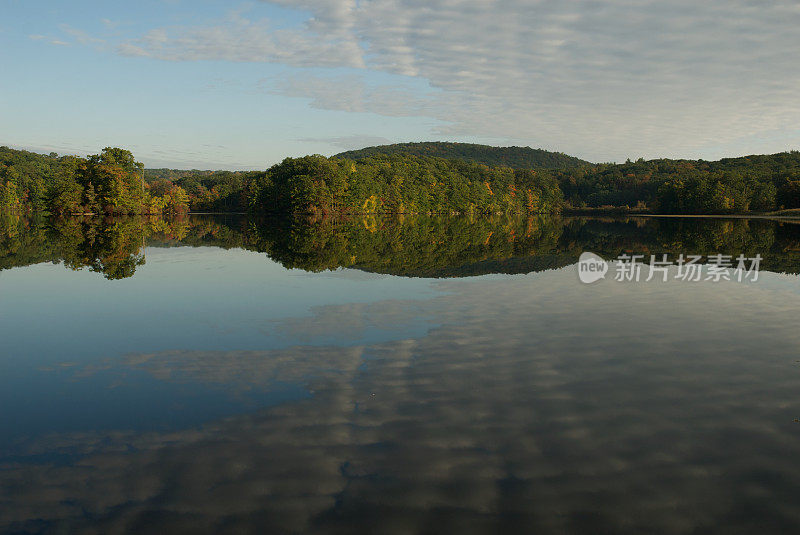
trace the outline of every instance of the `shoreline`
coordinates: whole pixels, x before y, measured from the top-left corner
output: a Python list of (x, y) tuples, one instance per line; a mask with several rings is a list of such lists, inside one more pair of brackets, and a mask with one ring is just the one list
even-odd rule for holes
[[(661, 218), (694, 218), (717, 219), (758, 219), (792, 221), (800, 221), (800, 213), (794, 214), (772, 214), (768, 213), (746, 214), (660, 214), (637, 212), (607, 211), (583, 211), (566, 210), (559, 212), (539, 212), (534, 215), (558, 215), (566, 217), (618, 217)], [(78, 213), (74, 214), (65, 214), (56, 217), (163, 217), (169, 218), (181, 217), (181, 214), (111, 214)], [(395, 213), (381, 212), (379, 213), (348, 213), (347, 217), (370, 216), (420, 216), (466, 216), (466, 214), (456, 213), (409, 213), (401, 212)], [(281, 217), (281, 214), (253, 214), (246, 212), (223, 212), (189, 211), (182, 215), (235, 216), (251, 216), (260, 217), (266, 215), (272, 217)], [(15, 215), (31, 217), (37, 214), (15, 214)], [(476, 215), (501, 215), (502, 213), (496, 214), (473, 214)], [(50, 216), (50, 214), (40, 212), (39, 215)], [(283, 214), (287, 215), (299, 215), (297, 214)]]
[(697, 218), (720, 219), (756, 219), (777, 220), (800, 221), (800, 214), (796, 215), (780, 215), (758, 214), (749, 215), (741, 214), (646, 214), (636, 213), (634, 214), (619, 214), (628, 217), (642, 217), (665, 218)]

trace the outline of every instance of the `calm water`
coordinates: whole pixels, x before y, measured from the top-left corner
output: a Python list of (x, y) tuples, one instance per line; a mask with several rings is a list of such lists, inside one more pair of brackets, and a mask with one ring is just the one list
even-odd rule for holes
[[(197, 218), (181, 221), (139, 220), (38, 222), (7, 221), (0, 230), (0, 533), (99, 533), (786, 533), (800, 530), (800, 279), (800, 225), (763, 221), (674, 219), (590, 220), (359, 220), (337, 224)], [(758, 281), (687, 282), (670, 277), (667, 282), (615, 282), (613, 263), (607, 279), (588, 286), (579, 282), (575, 261), (583, 250), (611, 259), (622, 253), (763, 255)]]

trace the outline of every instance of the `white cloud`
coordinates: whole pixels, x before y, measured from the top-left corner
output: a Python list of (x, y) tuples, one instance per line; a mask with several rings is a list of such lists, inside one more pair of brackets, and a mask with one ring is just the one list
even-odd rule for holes
[(339, 67), (364, 67), (360, 49), (356, 38), (347, 32), (337, 31), (321, 34), (314, 32), (310, 25), (300, 29), (273, 29), (267, 20), (254, 22), (237, 16), (218, 26), (202, 28), (161, 28), (150, 30), (138, 40), (122, 43), (117, 51), (124, 55), (146, 56), (172, 61), (221, 60), (243, 62), (274, 62), (306, 67), (318, 66)]
[(312, 98), (314, 107), (350, 111), (367, 111), (391, 116), (422, 115), (441, 120), (440, 135), (513, 138), (598, 159), (736, 151), (755, 144), (779, 151), (800, 140), (800, 100), (797, 95), (800, 79), (794, 51), (800, 46), (800, 6), (794, 1), (720, 0), (631, 1), (627, 0), (558, 2), (550, 0), (360, 0), (276, 0), (269, 2), (312, 14), (299, 28), (275, 29), (265, 20), (251, 21), (238, 14), (212, 28), (160, 28), (119, 46), (119, 53), (179, 61), (204, 59), (279, 63), (299, 67), (352, 67), (426, 80), (437, 91), (384, 96), (352, 87), (353, 78), (305, 78), (305, 85), (285, 83), (282, 92)]
[(426, 116), (435, 114), (437, 110), (447, 105), (447, 100), (438, 98), (435, 92), (423, 93), (402, 82), (394, 85), (377, 85), (368, 83), (362, 75), (329, 76), (307, 74), (291, 75), (275, 80), (265, 80), (261, 82), (265, 90), (287, 96), (309, 98), (312, 107), (323, 109), (362, 113), (376, 113), (381, 115), (398, 117), (411, 116)]
[(86, 32), (82, 30), (74, 28), (66, 24), (62, 24), (60, 28), (64, 33), (70, 37), (76, 42), (83, 45), (95, 45), (104, 44), (105, 40), (93, 37)]

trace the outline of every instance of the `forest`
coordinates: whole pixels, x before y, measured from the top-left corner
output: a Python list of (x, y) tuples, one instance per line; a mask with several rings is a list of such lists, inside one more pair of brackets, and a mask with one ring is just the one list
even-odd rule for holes
[(713, 161), (664, 159), (628, 161), (622, 164), (604, 164), (589, 166), (578, 169), (557, 171), (554, 175), (564, 194), (566, 207), (620, 207), (661, 214), (734, 214), (759, 213), (800, 208), (800, 151), (791, 151), (772, 155), (757, 155)]
[(47, 155), (0, 147), (0, 209), (3, 213), (100, 214), (169, 214), (191, 212), (331, 215), (392, 213), (419, 214), (537, 213), (610, 211), (667, 214), (738, 214), (775, 213), (800, 209), (800, 151), (722, 159), (718, 161), (661, 159), (594, 164), (558, 153), (518, 147), (496, 147), (456, 143), (413, 143), (365, 148), (328, 158), (318, 155), (287, 159), (263, 171), (220, 171), (144, 169), (127, 149), (109, 148), (89, 157)]
[(36, 213), (46, 212), (55, 215), (103, 214), (108, 215), (153, 214), (170, 214), (183, 213), (188, 210), (188, 196), (180, 186), (172, 183), (148, 185), (143, 178), (144, 165), (135, 161), (131, 151), (118, 148), (104, 148), (101, 153), (84, 158), (76, 156), (59, 156), (55, 153), (44, 155), (31, 152), (0, 147), (0, 211), (5, 214)]
[(180, 186), (188, 195), (189, 210), (193, 212), (210, 212), (221, 213), (244, 212), (248, 210), (251, 193), (251, 186), (255, 179), (264, 175), (264, 171), (214, 171), (192, 170), (150, 169), (145, 169), (145, 180), (152, 188), (159, 189), (168, 188), (172, 185)]
[(358, 160), (338, 159), (313, 156), (290, 158), (271, 168), (252, 185), (251, 210), (266, 213), (305, 213), (314, 215), (391, 213), (398, 214), (440, 213), (461, 214), (490, 213), (549, 213), (558, 211), (562, 203), (561, 191), (553, 178), (531, 170), (502, 167), (494, 168), (472, 162), (400, 154), (373, 156)]
[(567, 210), (587, 210), (612, 209), (663, 214), (736, 214), (761, 213), (800, 208), (800, 152), (792, 151), (768, 155), (753, 155), (716, 161), (678, 159), (630, 160), (620, 164), (612, 163), (594, 164), (558, 153), (517, 147), (500, 147), (455, 143), (410, 143), (374, 147), (338, 154), (335, 158), (386, 155), (426, 155), (470, 161), (490, 166), (506, 166), (519, 169), (526, 168), (535, 170), (540, 179), (556, 181), (564, 200), (563, 208)]
[(591, 163), (566, 154), (527, 147), (498, 147), (476, 144), (444, 142), (418, 142), (416, 143), (403, 143), (370, 147), (336, 154), (334, 158), (357, 160), (373, 156), (402, 154), (425, 157), (434, 157), (467, 161), (483, 164), (492, 167), (508, 167), (516, 169), (566, 169), (582, 167)]

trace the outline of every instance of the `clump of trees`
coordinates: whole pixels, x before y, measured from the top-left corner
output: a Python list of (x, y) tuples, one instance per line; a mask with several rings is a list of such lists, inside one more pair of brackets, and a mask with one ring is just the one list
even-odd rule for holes
[(55, 152), (46, 155), (25, 151), (11, 149), (3, 146), (0, 150), (0, 210), (7, 214), (18, 214), (28, 212), (40, 212), (46, 210), (48, 190), (49, 186), (65, 174), (70, 172), (72, 157), (59, 157)]
[(168, 183), (180, 186), (187, 194), (190, 210), (194, 212), (217, 212), (221, 213), (244, 212), (248, 210), (250, 187), (254, 180), (264, 175), (264, 171), (214, 171), (192, 170), (183, 171), (164, 169), (146, 169), (145, 174), (146, 181), (152, 186), (158, 183)]
[(516, 170), (509, 168), (492, 168), (482, 164), (448, 159), (402, 155), (380, 155), (359, 160), (329, 159), (319, 155), (287, 159), (270, 169), (251, 186), (250, 206), (254, 211), (271, 213), (348, 214), (395, 213), (400, 214), (439, 213), (525, 213), (558, 212), (562, 199), (558, 185), (549, 175), (530, 170)]
[(0, 182), (0, 208), (5, 213), (12, 214), (16, 214), (20, 212), (22, 208), (22, 201), (20, 197), (16, 183), (10, 180), (7, 180)]
[(602, 164), (554, 172), (569, 207), (637, 207), (660, 213), (716, 214), (762, 212), (800, 208), (800, 152), (792, 151), (775, 154), (723, 159), (713, 162), (701, 160), (675, 160), (665, 159), (628, 161), (622, 164)]
[(143, 179), (143, 164), (136, 162), (131, 151), (119, 148), (106, 148), (99, 154), (83, 158), (75, 156), (58, 157), (54, 152), (47, 156), (29, 152), (0, 147), (0, 209), (5, 213), (49, 212), (56, 215), (99, 214), (113, 215), (138, 214), (186, 213), (189, 207), (187, 194), (178, 184), (154, 191)]
[(777, 209), (777, 186), (771, 181), (760, 181), (753, 177), (741, 173), (725, 171), (716, 171), (690, 174), (681, 174), (667, 179), (658, 187), (655, 205), (661, 213), (689, 213), (700, 214), (705, 213), (720, 214), (770, 211)]

